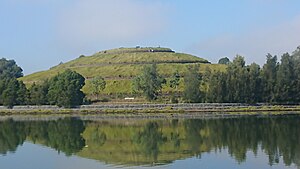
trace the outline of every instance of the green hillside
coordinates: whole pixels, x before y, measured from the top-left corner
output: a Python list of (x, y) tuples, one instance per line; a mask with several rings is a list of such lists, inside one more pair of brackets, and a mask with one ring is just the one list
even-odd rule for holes
[[(136, 48), (121, 48), (103, 51), (98, 52), (91, 56), (81, 56), (69, 62), (57, 65), (48, 70), (39, 72), (20, 78), (25, 84), (29, 85), (33, 83), (38, 83), (59, 73), (67, 69), (75, 70), (77, 72), (83, 75), (86, 79), (86, 84), (83, 89), (86, 94), (90, 94), (90, 79), (96, 76), (103, 76), (107, 82), (106, 88), (103, 92), (103, 94), (132, 94), (131, 85), (131, 80), (140, 73), (144, 65), (156, 63), (159, 73), (164, 77), (168, 79), (177, 69), (182, 76), (186, 72), (188, 67), (192, 64), (196, 64), (200, 65), (200, 72), (206, 70), (208, 67), (214, 70), (224, 70), (226, 65), (211, 64), (205, 59), (191, 55), (182, 53), (177, 53), (168, 48), (142, 48), (138, 47)], [(170, 90), (166, 85), (162, 92), (167, 92)]]

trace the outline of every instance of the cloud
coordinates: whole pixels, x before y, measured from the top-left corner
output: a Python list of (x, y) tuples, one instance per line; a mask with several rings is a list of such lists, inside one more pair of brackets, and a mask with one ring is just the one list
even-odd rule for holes
[(205, 57), (214, 62), (217, 62), (219, 58), (224, 56), (228, 56), (232, 58), (237, 54), (245, 56), (247, 63), (255, 62), (261, 64), (265, 63), (265, 57), (268, 52), (274, 55), (281, 55), (286, 52), (292, 53), (296, 48), (296, 47), (300, 45), (300, 16), (276, 26), (272, 25), (268, 26), (269, 27), (257, 28), (252, 30), (238, 35), (224, 34), (217, 37), (212, 38), (203, 40), (191, 46), (189, 49), (195, 53), (200, 54)]
[(61, 13), (58, 24), (59, 39), (64, 43), (74, 46), (97, 43), (120, 43), (140, 39), (148, 38), (166, 29), (167, 21), (166, 7), (161, 3), (154, 1), (155, 2), (150, 2), (134, 0), (83, 0), (71, 5)]

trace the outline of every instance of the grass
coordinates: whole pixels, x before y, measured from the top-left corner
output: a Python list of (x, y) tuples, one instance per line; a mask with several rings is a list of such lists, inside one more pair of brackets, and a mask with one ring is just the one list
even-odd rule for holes
[(91, 56), (81, 57), (71, 61), (64, 64), (59, 65), (52, 68), (65, 68), (69, 67), (88, 66), (94, 65), (101, 64), (132, 63), (153, 62), (161, 62), (174, 61), (178, 62), (183, 61), (181, 62), (188, 61), (192, 61), (205, 63), (209, 62), (206, 59), (200, 58), (192, 55), (180, 53), (168, 53), (160, 52), (154, 53), (147, 52), (143, 53), (131, 53), (111, 54), (107, 54), (97, 53)]
[(73, 113), (81, 115), (89, 114), (108, 115), (110, 114), (113, 115), (117, 114), (122, 115), (129, 115), (133, 113), (137, 113), (141, 115), (146, 115), (150, 117), (152, 115), (156, 116), (157, 115), (167, 116), (172, 114), (176, 114), (178, 115), (187, 113), (191, 113), (195, 115), (195, 116), (200, 115), (207, 115), (212, 117), (222, 115), (220, 116), (235, 115), (241, 116), (248, 115), (283, 115), (296, 114), (300, 114), (300, 109), (296, 106), (288, 107), (277, 105), (271, 106), (263, 106), (255, 107), (257, 106), (239, 107), (234, 107), (236, 106), (225, 108), (219, 108), (201, 109), (194, 110), (196, 109), (174, 109), (170, 106), (166, 106), (165, 108), (161, 109), (149, 108), (137, 110), (133, 110), (129, 108), (127, 109), (104, 109), (104, 110), (84, 108), (78, 109), (66, 109), (62, 108), (54, 110), (52, 109), (45, 109), (37, 107), (38, 108), (20, 109), (22, 110), (16, 109), (0, 109), (0, 115), (35, 115), (68, 114), (73, 114)]
[[(24, 83), (28, 86), (34, 82), (38, 83), (50, 78), (67, 69), (71, 69), (83, 75), (86, 79), (86, 86), (84, 86), (83, 91), (88, 94), (90, 93), (90, 79), (96, 76), (103, 76), (107, 82), (107, 87), (102, 94), (126, 93), (131, 94), (132, 93), (131, 86), (131, 82), (133, 78), (139, 75), (145, 64), (149, 64), (153, 62), (160, 62), (157, 65), (158, 71), (164, 78), (169, 78), (177, 69), (181, 75), (184, 75), (190, 65), (195, 64), (200, 66), (199, 72), (203, 72), (208, 68), (214, 70), (223, 71), (226, 69), (226, 65), (214, 64), (208, 64), (208, 61), (202, 58), (187, 54), (170, 52), (171, 50), (167, 48), (152, 48), (156, 50), (169, 51), (167, 52), (142, 52), (132, 53), (132, 51), (141, 50), (148, 50), (151, 48), (142, 48), (138, 49), (134, 48), (121, 48), (117, 49), (109, 50), (106, 53), (102, 52), (89, 56), (80, 57), (69, 62), (55, 66), (46, 71), (42, 71), (20, 78)], [(168, 92), (172, 89), (166, 86), (163, 89), (164, 92)], [(190, 62), (188, 63), (178, 63), (180, 62)], [(183, 87), (183, 84), (179, 85)]]
[[(83, 75), (86, 79), (86, 84), (83, 89), (85, 93), (89, 94), (91, 90), (90, 81), (91, 77), (100, 76), (105, 77), (107, 84), (106, 89), (101, 94), (122, 93), (128, 93), (128, 94), (132, 93), (132, 89), (131, 85), (132, 79), (138, 75), (142, 69), (144, 65), (107, 65), (109, 66), (93, 67), (85, 67), (71, 68), (74, 70)], [(52, 69), (48, 71), (44, 71), (36, 73), (20, 78), (20, 80), (23, 80), (25, 84), (29, 85), (34, 82), (38, 83), (48, 78), (50, 78), (59, 73), (63, 71), (63, 69)], [(158, 64), (158, 72), (167, 79), (167, 80), (177, 69), (182, 76), (188, 69), (187, 69), (190, 64)], [(225, 65), (209, 64), (205, 64), (197, 63), (200, 67), (199, 72), (204, 72), (207, 67), (209, 67), (214, 70), (221, 70), (221, 71), (225, 70)], [(166, 85), (163, 87), (163, 91), (166, 92), (172, 91), (172, 89)], [(179, 91), (183, 91), (183, 79), (181, 79), (179, 87)]]

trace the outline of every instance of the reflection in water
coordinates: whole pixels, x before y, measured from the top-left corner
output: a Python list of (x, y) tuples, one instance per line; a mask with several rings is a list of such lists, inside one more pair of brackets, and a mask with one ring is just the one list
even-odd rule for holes
[(228, 150), (231, 157), (235, 159), (238, 163), (242, 163), (246, 161), (248, 152), (251, 151), (256, 155), (260, 149), (267, 155), (269, 159), (268, 164), (273, 165), (279, 163), (280, 159), (288, 166), (295, 164), (300, 167), (300, 117), (294, 116), (287, 117), (261, 118), (252, 117), (248, 118), (216, 119), (162, 120), (152, 121), (141, 120), (97, 121), (83, 121), (73, 118), (69, 118), (53, 121), (38, 121), (20, 122), (9, 120), (0, 122), (0, 154), (4, 154), (16, 151), (17, 147), (22, 144), (25, 140), (47, 146), (63, 152), (67, 155), (75, 154), (79, 156), (97, 160), (112, 164), (135, 165), (153, 165), (170, 163), (175, 160), (188, 158), (194, 156), (201, 158), (201, 154), (205, 152), (221, 151)]
[(26, 138), (26, 133), (24, 129), (24, 124), (19, 122), (15, 122), (11, 120), (6, 120), (8, 121), (0, 122), (0, 154), (5, 154), (10, 151), (13, 152), (16, 150), (17, 146), (23, 143)]
[(167, 138), (162, 135), (164, 134), (160, 131), (158, 131), (159, 128), (158, 123), (154, 122), (148, 122), (144, 128), (142, 132), (138, 132), (134, 137), (135, 143), (141, 145), (141, 149), (145, 154), (146, 156), (151, 157), (152, 157), (154, 161), (157, 161), (157, 157), (159, 152), (159, 145), (165, 142)]
[(81, 150), (85, 144), (84, 140), (80, 134), (84, 131), (84, 126), (82, 121), (70, 118), (66, 118), (55, 121), (44, 122), (46, 121), (19, 122), (16, 122), (12, 120), (8, 120), (0, 123), (0, 153), (4, 154), (9, 151), (15, 151), (18, 145), (21, 145), (25, 140), (26, 137), (31, 142), (42, 144), (63, 152), (67, 155), (70, 155), (77, 152)]

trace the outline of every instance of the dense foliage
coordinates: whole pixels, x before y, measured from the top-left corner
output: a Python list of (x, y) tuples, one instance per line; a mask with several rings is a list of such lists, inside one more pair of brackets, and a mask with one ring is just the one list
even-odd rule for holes
[(66, 107), (73, 107), (82, 104), (85, 96), (81, 90), (83, 86), (85, 81), (84, 77), (74, 71), (68, 70), (62, 73), (57, 75), (49, 80), (44, 81), (43, 83), (37, 84), (33, 83), (29, 89), (27, 89), (23, 82), (16, 79), (22, 76), (22, 69), (12, 60), (0, 59), (0, 104), (11, 108), (15, 105), (40, 105), (51, 104)]
[(96, 95), (96, 98), (98, 101), (99, 97), (100, 92), (104, 90), (106, 86), (106, 82), (102, 76), (97, 76), (95, 77), (91, 80), (92, 94)]
[[(214, 71), (207, 68), (203, 74), (199, 74), (199, 67), (191, 65), (183, 76), (184, 84), (183, 90), (181, 94), (178, 94), (178, 88), (181, 75), (176, 71), (170, 79), (169, 82), (169, 86), (177, 93), (176, 97), (182, 96), (185, 102), (190, 102), (194, 103), (201, 102), (219, 102), (242, 103), (256, 103), (260, 102), (271, 103), (279, 103), (292, 104), (300, 102), (300, 47), (291, 55), (287, 53), (282, 55), (280, 62), (277, 61), (277, 56), (273, 56), (269, 53), (266, 57), (266, 62), (261, 69), (259, 64), (254, 63), (246, 65), (244, 57), (237, 55), (232, 62), (226, 57), (220, 59), (219, 63), (228, 65), (225, 71)], [(148, 100), (153, 100), (158, 97), (158, 93), (161, 89), (161, 82), (155, 66), (150, 67), (146, 66), (141, 75), (135, 78), (133, 84), (134, 88), (144, 92), (143, 93)], [(171, 97), (171, 102), (178, 102), (178, 97), (176, 99), (173, 91)]]
[(4, 105), (10, 108), (17, 104), (23, 104), (26, 102), (26, 98), (27, 90), (23, 82), (16, 79), (23, 76), (22, 71), (22, 69), (18, 66), (14, 60), (8, 60), (4, 58), (3, 58), (1, 59), (0, 60), (0, 105)]
[(57, 75), (51, 79), (49, 80), (49, 84), (48, 95), (47, 93), (48, 100), (51, 105), (57, 105), (61, 107), (65, 107), (70, 108), (79, 105), (81, 105), (85, 96), (81, 89), (84, 86), (85, 82), (85, 78), (81, 75), (75, 72), (68, 69), (66, 71), (62, 73)]
[(14, 60), (8, 60), (4, 58), (3, 58), (1, 59), (0, 60), (0, 79), (7, 78), (11, 78), (13, 77), (18, 78), (23, 76), (22, 69), (18, 66)]
[(250, 65), (245, 65), (245, 61), (243, 57), (239, 56), (235, 57), (232, 63), (229, 64), (226, 72), (206, 72), (204, 81), (208, 87), (206, 91), (206, 102), (232, 102), (255, 103), (259, 102), (278, 103), (300, 103), (300, 61), (299, 52), (295, 51), (293, 55), (286, 53), (282, 55), (280, 64), (277, 60), (277, 56), (267, 55), (267, 60), (261, 69), (259, 65), (253, 63)]
[(201, 101), (201, 93), (200, 89), (201, 77), (199, 73), (199, 67), (195, 66), (191, 66), (185, 75), (184, 78), (184, 91), (183, 95), (184, 99), (188, 102), (196, 103)]
[(133, 90), (138, 91), (142, 91), (143, 95), (145, 96), (147, 100), (153, 100), (157, 99), (162, 88), (162, 84), (166, 83), (166, 80), (164, 79), (158, 74), (156, 65), (154, 63), (153, 65), (147, 66), (145, 66), (141, 74), (134, 79), (133, 84)]
[(35, 105), (44, 105), (48, 104), (48, 100), (47, 96), (49, 87), (49, 81), (44, 81), (43, 83), (39, 84), (33, 83), (31, 87), (29, 89), (29, 93), (28, 104)]

